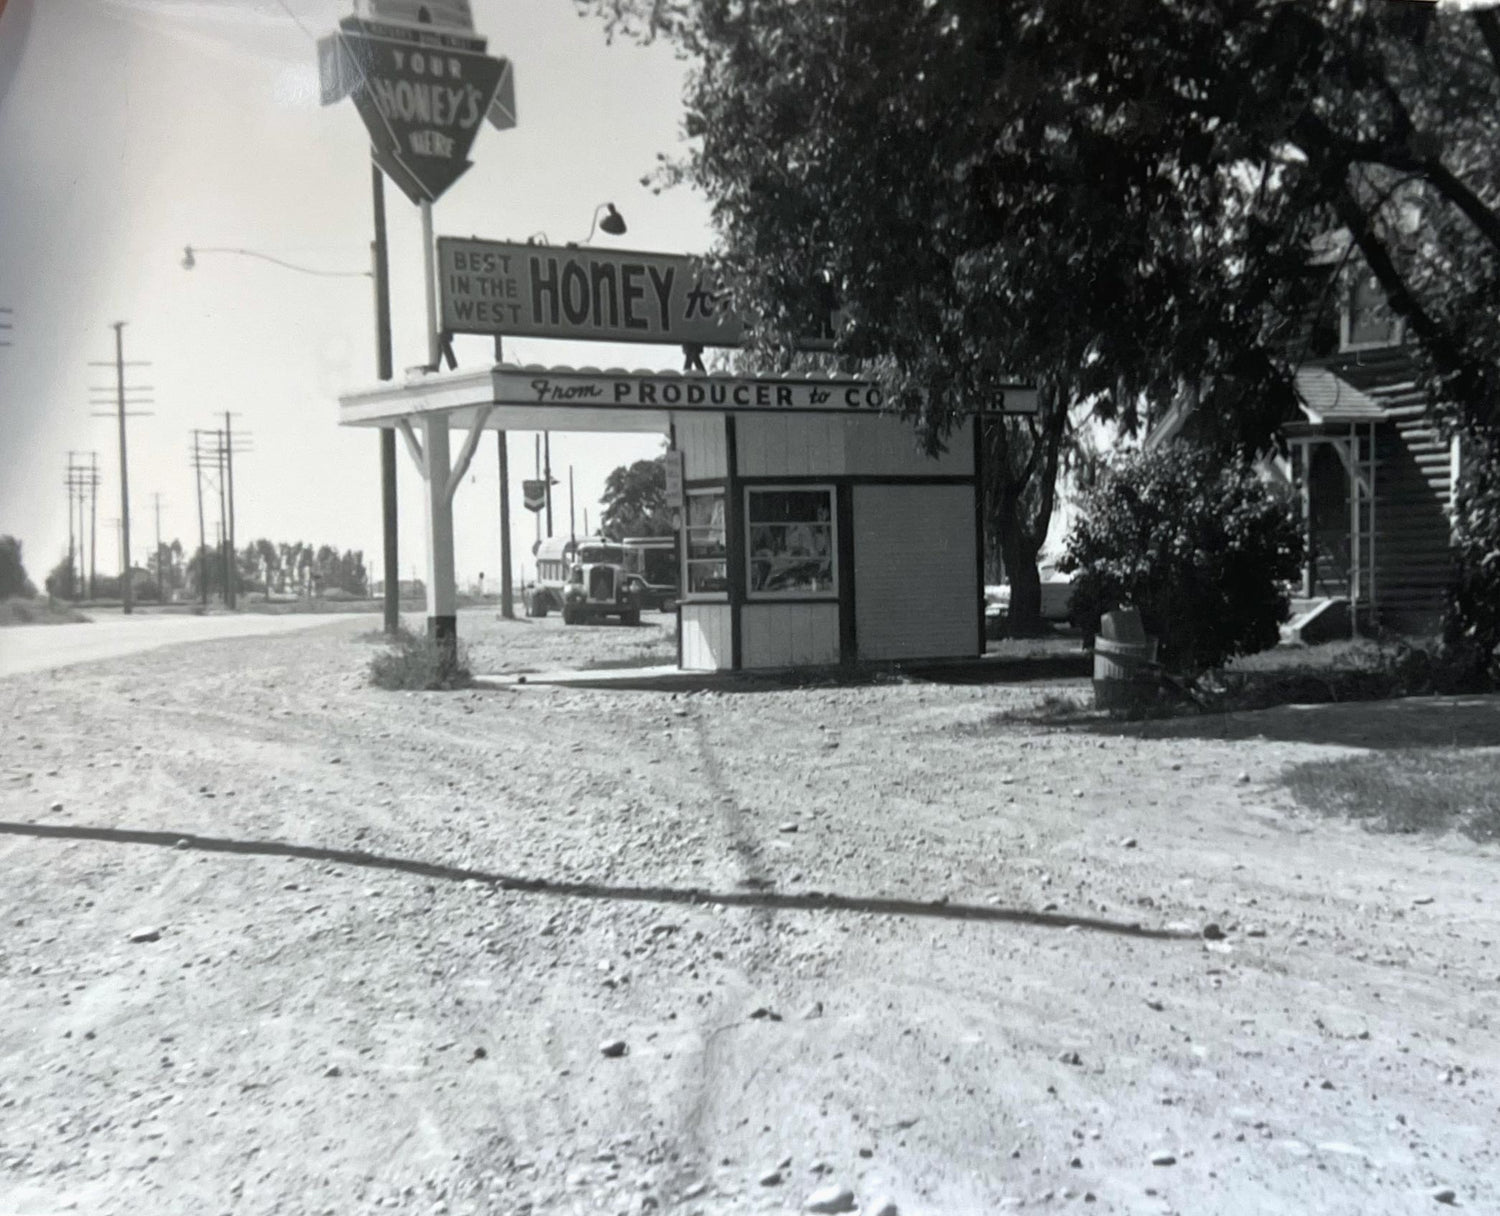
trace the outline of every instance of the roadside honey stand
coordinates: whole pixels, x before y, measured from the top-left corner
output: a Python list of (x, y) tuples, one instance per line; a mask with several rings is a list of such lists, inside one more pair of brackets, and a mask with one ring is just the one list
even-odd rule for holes
[[(865, 379), (815, 374), (758, 377), (719, 373), (523, 366), (502, 362), (482, 369), (410, 372), (405, 380), (341, 395), (340, 420), (343, 425), (396, 428), (425, 479), (429, 548), (428, 625), (440, 637), (456, 631), (451, 499), (485, 430), (647, 432), (667, 437), (668, 495), (680, 525), (679, 667), (692, 671), (751, 671), (978, 656), (985, 650), (977, 419), (962, 420), (936, 457), (923, 452), (909, 423), (885, 410), (880, 385)], [(436, 244), (443, 332), (680, 344), (693, 357), (704, 345), (737, 346), (739, 325), (714, 309), (717, 296), (695, 259), (673, 255), (443, 238)], [(994, 410), (1023, 413), (1035, 408), (1035, 393), (1020, 387)]]

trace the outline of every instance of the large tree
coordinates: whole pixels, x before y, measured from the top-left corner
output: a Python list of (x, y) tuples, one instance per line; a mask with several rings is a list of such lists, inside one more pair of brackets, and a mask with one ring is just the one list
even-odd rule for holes
[(617, 467), (607, 477), (601, 501), (603, 509), (600, 526), (601, 534), (618, 540), (626, 537), (671, 535), (674, 529), (666, 499), (664, 457), (659, 457)]
[(884, 375), (898, 404), (933, 445), (1016, 375), (1039, 384), (1042, 410), (1034, 420), (990, 424), (990, 520), (1014, 580), (1013, 625), (1036, 611), (1035, 558), (1053, 505), (1053, 481), (1072, 416), (1096, 415), (1130, 426), (1189, 392), (1226, 442), (1261, 447), (1293, 407), (1291, 370), (1305, 351), (1297, 341), (1328, 277), (1307, 274), (1314, 239), (1341, 225), (1420, 345), (1440, 395), (1472, 420), (1494, 419), (1489, 373), (1497, 352), (1494, 140), (1500, 37), (1491, 11), (1439, 13), (1391, 0), (932, 0), (918, 5), (850, 0), (581, 0), (627, 33), (668, 33), (697, 64), (687, 94), (689, 150), (663, 174), (701, 187), (712, 203), (723, 269), (758, 345), (775, 359), (834, 297), (845, 316), (838, 352)]

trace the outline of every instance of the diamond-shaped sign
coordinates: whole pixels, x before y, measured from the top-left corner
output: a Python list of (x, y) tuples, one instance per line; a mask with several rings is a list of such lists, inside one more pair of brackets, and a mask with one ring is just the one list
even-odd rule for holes
[(468, 35), (346, 17), (337, 33), (319, 41), (319, 57), (323, 104), (331, 104), (350, 94), (371, 136), (374, 160), (413, 202), (433, 202), (471, 166), (467, 156), (481, 122), (504, 114), (514, 126), (515, 104), (510, 62), (485, 56), (483, 39)]

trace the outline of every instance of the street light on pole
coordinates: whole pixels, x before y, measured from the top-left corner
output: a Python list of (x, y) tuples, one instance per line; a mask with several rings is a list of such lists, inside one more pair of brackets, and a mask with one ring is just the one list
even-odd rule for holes
[(186, 245), (181, 263), (184, 270), (193, 270), (197, 264), (197, 256), (203, 254), (230, 254), (255, 258), (301, 273), (324, 277), (352, 278), (357, 277), (374, 278), (374, 271), (349, 271), (327, 270), (303, 266), (252, 249), (228, 247), (195, 247)]
[[(255, 250), (237, 247), (195, 247), (186, 244), (181, 264), (184, 270), (193, 270), (200, 254), (226, 254), (255, 258), (296, 272), (322, 277), (371, 279), (374, 287), (378, 378), (388, 381), (393, 377), (388, 264), (385, 217), (383, 176), (378, 166), (371, 164), (375, 236), (371, 246), (372, 266), (370, 270), (353, 271), (327, 270), (304, 266)], [(384, 586), (384, 631), (393, 637), (400, 629), (395, 432), (393, 428), (383, 427), (380, 431), (380, 467), (381, 471)]]

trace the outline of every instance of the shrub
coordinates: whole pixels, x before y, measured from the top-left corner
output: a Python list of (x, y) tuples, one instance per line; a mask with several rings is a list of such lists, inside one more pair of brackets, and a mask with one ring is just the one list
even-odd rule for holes
[(1094, 487), (1085, 492), (1060, 567), (1074, 573), (1073, 614), (1089, 636), (1096, 632), (1102, 613), (1124, 605), (1138, 609), (1148, 632), (1159, 639), (1159, 658), (1168, 669), (1193, 674), (1223, 665), (1230, 658), (1275, 646), (1290, 605), (1284, 585), (1299, 575), (1305, 548), (1292, 501), (1270, 488), (1244, 459), (1181, 444), (1126, 455), (1110, 464)]
[(372, 656), (370, 663), (370, 680), (379, 687), (392, 690), (449, 690), (467, 687), (473, 683), (466, 649), (460, 646), (448, 651), (427, 634), (417, 635), (402, 628), (389, 648)]
[(36, 596), (36, 589), (29, 578), (24, 567), (21, 543), (12, 535), (0, 535), (0, 600), (13, 597), (30, 598)]
[(58, 563), (47, 575), (44, 581), (45, 590), (49, 596), (58, 599), (75, 599), (78, 592), (72, 555), (68, 555), (61, 559)]
[(1464, 657), (1477, 673), (1492, 683), (1500, 679), (1500, 556), (1500, 433), (1476, 434), (1470, 432), (1461, 438), (1461, 470), (1454, 514), (1454, 545), (1456, 565), (1445, 622), (1444, 643)]

